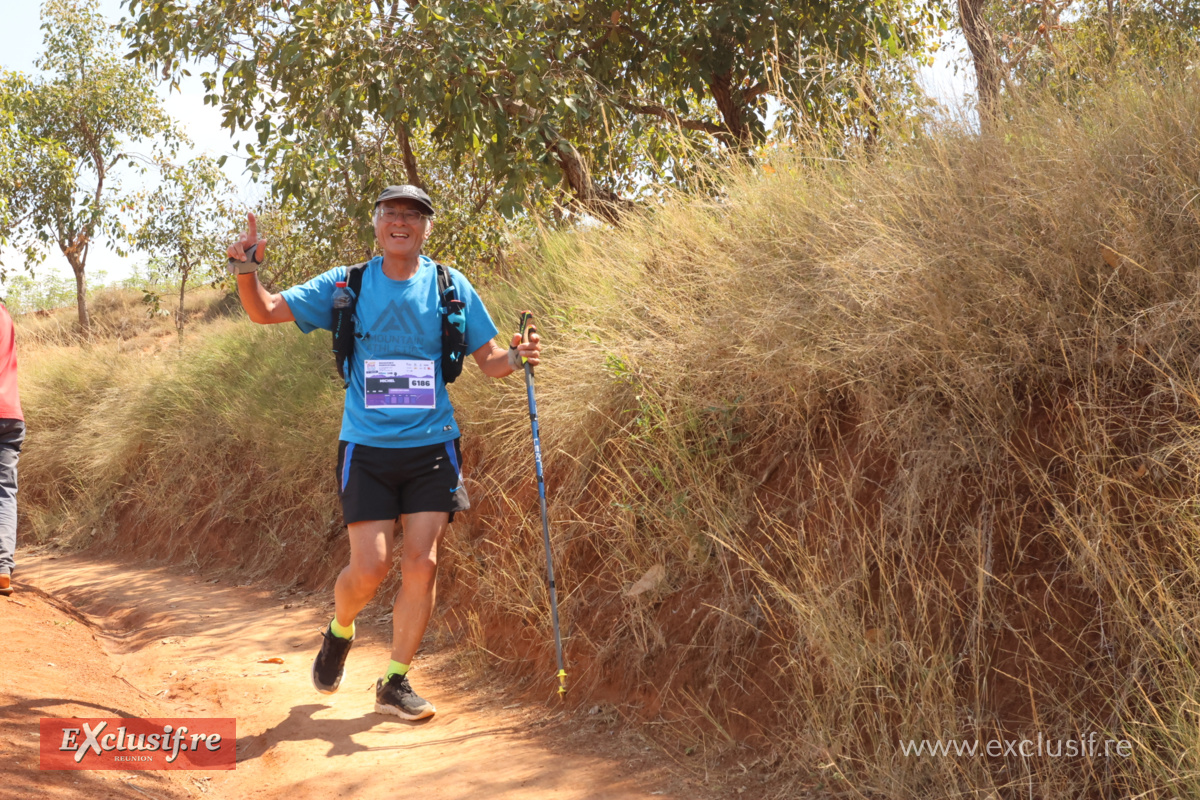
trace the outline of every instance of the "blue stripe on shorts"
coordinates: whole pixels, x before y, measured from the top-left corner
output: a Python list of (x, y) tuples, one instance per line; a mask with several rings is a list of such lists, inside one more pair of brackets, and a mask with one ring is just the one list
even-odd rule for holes
[[(457, 456), (453, 441), (447, 441), (445, 444), (446, 449), (457, 476), (461, 479), (461, 471), (457, 460)], [(453, 489), (451, 489), (451, 493), (457, 492), (457, 486)]]
[(345, 492), (348, 481), (351, 459), (355, 444), (351, 442), (345, 446), (341, 486), (341, 492)]

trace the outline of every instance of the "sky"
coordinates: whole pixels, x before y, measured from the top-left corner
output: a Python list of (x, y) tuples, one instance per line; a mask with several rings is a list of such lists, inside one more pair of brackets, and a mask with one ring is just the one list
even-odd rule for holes
[[(234, 138), (220, 126), (220, 112), (212, 106), (204, 105), (202, 87), (198, 78), (192, 77), (176, 92), (170, 92), (164, 84), (160, 89), (166, 110), (183, 128), (193, 143), (190, 155), (228, 156), (225, 171), (249, 205), (266, 194), (267, 188), (250, 180), (243, 171), (244, 161), (232, 148)], [(35, 62), (41, 50), (40, 2), (23, 1), (5, 3), (5, 24), (0, 27), (0, 67), (31, 73), (36, 72)], [(962, 62), (965, 46), (959, 34), (947, 34), (933, 65), (922, 72), (922, 81), (928, 93), (950, 109), (959, 109), (963, 97), (974, 91), (970, 67)], [(103, 272), (107, 280), (119, 280), (130, 276), (134, 264), (145, 262), (146, 254), (137, 252), (123, 258), (105, 245), (90, 248), (87, 269), (90, 276)], [(67, 277), (73, 275), (64, 257), (55, 249), (35, 271), (35, 276), (52, 273)], [(121, 0), (100, 0), (101, 11), (114, 23), (122, 17)], [(20, 266), (20, 257), (6, 252), (4, 260), (9, 267)], [(141, 184), (146, 179), (126, 179), (126, 188)]]

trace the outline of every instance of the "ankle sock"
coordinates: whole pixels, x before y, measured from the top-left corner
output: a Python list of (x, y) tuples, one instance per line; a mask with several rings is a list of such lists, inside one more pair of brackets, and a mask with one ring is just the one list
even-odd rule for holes
[(392, 659), (389, 663), (387, 671), (385, 675), (385, 680), (389, 679), (394, 674), (404, 676), (409, 669), (409, 665), (398, 662)]
[(350, 626), (346, 627), (341, 626), (335, 617), (330, 624), (330, 629), (335, 636), (345, 639), (350, 639), (354, 637), (355, 629), (355, 624), (352, 620)]

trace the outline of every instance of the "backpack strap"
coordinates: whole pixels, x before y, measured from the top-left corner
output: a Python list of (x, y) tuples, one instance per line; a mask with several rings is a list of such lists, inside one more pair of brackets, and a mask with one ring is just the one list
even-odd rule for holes
[(363, 262), (352, 267), (347, 268), (347, 287), (351, 290), (355, 303), (361, 291), (364, 269), (370, 262)]
[(337, 371), (344, 383), (344, 388), (348, 387), (350, 370), (346, 365), (352, 358), (355, 345), (355, 333), (354, 312), (361, 289), (364, 271), (369, 262), (364, 262), (347, 268), (346, 283), (351, 295), (350, 306), (333, 309), (332, 341)]
[(443, 308), (446, 306), (446, 293), (448, 289), (455, 288), (447, 267), (435, 261), (436, 274), (439, 299)]
[(460, 299), (448, 268), (438, 262), (434, 262), (436, 268), (438, 292), (442, 315), (442, 376), (445, 384), (453, 383), (461, 373), (467, 349), (466, 336), (465, 302)]

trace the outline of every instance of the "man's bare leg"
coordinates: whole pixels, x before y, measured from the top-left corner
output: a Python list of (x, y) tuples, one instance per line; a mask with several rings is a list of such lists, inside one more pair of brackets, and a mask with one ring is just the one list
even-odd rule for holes
[(388, 673), (377, 682), (375, 712), (392, 714), (408, 720), (422, 720), (437, 712), (433, 704), (418, 696), (412, 688), (407, 676), (407, 670), (416, 653), (433, 609), (435, 600), (438, 547), (448, 526), (449, 512), (421, 512), (402, 516), (403, 536), (401, 559), (402, 584), (393, 609), (393, 664), (389, 665)]
[(351, 548), (350, 562), (341, 572), (335, 584), (335, 620), (325, 632), (321, 649), (315, 658), (312, 669), (312, 682), (317, 691), (327, 694), (336, 692), (344, 675), (344, 665), (354, 638), (353, 623), (356, 616), (371, 599), (390, 569), (395, 524), (394, 520), (356, 522), (348, 526)]
[(391, 569), (395, 520), (353, 522), (348, 527), (351, 550), (350, 562), (340, 573), (335, 584), (335, 614), (338, 624), (348, 628), (359, 613), (374, 596), (376, 591)]
[(438, 548), (448, 526), (449, 514), (445, 512), (420, 512), (401, 516), (403, 535), (401, 555), (402, 585), (395, 602), (393, 613), (393, 636), (392, 659), (402, 664), (410, 665), (421, 642), (435, 603)]

